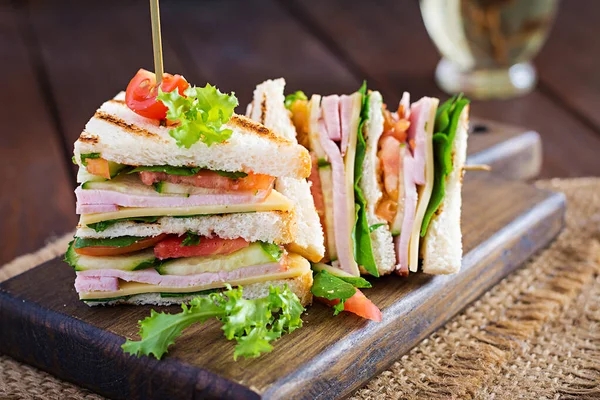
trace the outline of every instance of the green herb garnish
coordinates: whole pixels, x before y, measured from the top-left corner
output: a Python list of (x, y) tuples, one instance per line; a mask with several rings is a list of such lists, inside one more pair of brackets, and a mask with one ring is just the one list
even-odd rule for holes
[(77, 237), (75, 240), (74, 247), (79, 249), (80, 248), (101, 246), (114, 247), (125, 247), (133, 244), (141, 240), (146, 239), (145, 237), (129, 236), (120, 236), (122, 237), (108, 238), (85, 238)]
[(285, 97), (285, 103), (284, 101), (285, 107), (290, 110), (292, 106), (295, 101), (300, 100), (308, 100), (307, 96), (305, 94), (303, 91), (297, 91), (294, 93), (290, 94)]
[(184, 329), (195, 323), (201, 323), (215, 317), (223, 324), (222, 329), (227, 339), (237, 341), (234, 352), (234, 360), (241, 356), (248, 358), (253, 358), (272, 350), (271, 341), (278, 339), (285, 333), (290, 333), (302, 326), (301, 314), (305, 310), (298, 298), (286, 285), (284, 289), (271, 286), (267, 297), (251, 300), (242, 299), (243, 291), (242, 287), (232, 289), (229, 285), (226, 291), (192, 299), (189, 306), (182, 305), (182, 312), (175, 314), (159, 313), (152, 310), (151, 315), (139, 323), (141, 340), (137, 341), (128, 340), (121, 346), (125, 352), (136, 356), (151, 355), (159, 359), (168, 351), (168, 347), (181, 335)]
[(105, 230), (116, 223), (128, 221), (142, 223), (155, 223), (161, 217), (155, 216), (151, 216), (147, 217), (136, 217), (116, 219), (97, 222), (98, 223), (87, 224), (87, 227), (97, 232), (101, 232)]
[(330, 166), (331, 164), (327, 160), (323, 158), (319, 158), (317, 161), (318, 168)]
[(217, 170), (215, 172), (219, 175), (225, 177), (233, 179), (238, 179), (247, 177), (249, 175), (246, 173), (241, 171), (237, 172), (233, 172)]
[(87, 153), (85, 154), (81, 154), (80, 156), (81, 164), (84, 166), (88, 166), (87, 159), (95, 159), (100, 158), (101, 154), (99, 153)]
[(369, 227), (369, 232), (372, 232), (381, 227), (387, 224), (385, 223), (376, 223), (378, 224), (374, 224), (370, 226)]
[(187, 176), (192, 176), (196, 174), (204, 168), (200, 167), (182, 167), (176, 166), (163, 165), (159, 166), (139, 166), (128, 172), (130, 174), (144, 171), (155, 172), (161, 172), (166, 173), (170, 175)]
[(228, 122), (239, 102), (233, 93), (230, 95), (221, 93), (216, 87), (207, 84), (204, 88), (190, 86), (184, 92), (184, 96), (179, 95), (178, 91), (164, 92), (159, 88), (158, 98), (168, 109), (167, 118), (178, 122), (177, 126), (169, 130), (169, 134), (176, 140), (178, 146), (188, 148), (200, 140), (208, 146), (226, 141), (233, 134), (231, 129), (222, 129), (222, 125)]
[(195, 246), (199, 244), (200, 242), (200, 236), (190, 232), (187, 232), (185, 237), (181, 244), (182, 247), (191, 246)]
[(314, 277), (311, 291), (315, 296), (331, 300), (339, 300), (339, 303), (334, 306), (334, 315), (338, 314), (344, 310), (344, 303), (357, 292), (353, 284), (349, 283), (338, 277), (325, 271), (319, 271)]

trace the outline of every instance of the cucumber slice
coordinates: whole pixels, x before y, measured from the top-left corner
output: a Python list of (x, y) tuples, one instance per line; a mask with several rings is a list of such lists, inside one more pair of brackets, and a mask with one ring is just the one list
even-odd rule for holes
[(94, 175), (89, 173), (86, 168), (82, 167), (79, 167), (77, 175), (77, 182), (85, 182), (84, 185), (88, 182), (99, 182), (106, 181), (106, 179), (100, 176)]
[(133, 271), (148, 268), (154, 266), (155, 257), (153, 249), (149, 249), (129, 254), (114, 256), (89, 256), (77, 254), (74, 249), (72, 241), (63, 259), (77, 271), (108, 269), (116, 269), (126, 271)]
[(263, 249), (260, 243), (252, 243), (247, 247), (227, 255), (220, 255), (180, 258), (163, 262), (155, 269), (162, 275), (176, 275), (181, 276), (197, 274), (207, 272), (230, 271), (249, 266), (264, 264), (269, 264), (274, 262), (272, 256)]
[(333, 210), (334, 205), (333, 202), (333, 183), (331, 166), (324, 166), (319, 168), (319, 173), (323, 195), (325, 210), (325, 226), (327, 238), (327, 248), (330, 260), (337, 260), (337, 250), (335, 242), (335, 232)]
[(104, 190), (113, 191), (135, 195), (150, 196), (159, 196), (163, 195), (170, 196), (178, 196), (189, 197), (190, 195), (213, 194), (215, 190), (180, 184), (176, 184), (164, 181), (156, 183), (152, 185), (145, 185), (141, 180), (137, 174), (122, 174), (110, 180), (97, 180), (87, 181), (82, 185), (82, 189)]

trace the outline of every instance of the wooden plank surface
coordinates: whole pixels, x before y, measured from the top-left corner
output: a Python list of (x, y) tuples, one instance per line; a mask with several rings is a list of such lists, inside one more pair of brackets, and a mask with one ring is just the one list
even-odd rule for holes
[(304, 316), (305, 326), (292, 335), (287, 335), (276, 343), (274, 351), (257, 359), (232, 361), (232, 344), (225, 341), (217, 323), (209, 323), (188, 329), (163, 361), (146, 358), (138, 359), (124, 355), (119, 347), (126, 337), (135, 338), (137, 321), (148, 315), (150, 307), (132, 306), (91, 308), (78, 301), (73, 285), (74, 274), (71, 268), (57, 259), (0, 285), (0, 351), (108, 396), (116, 398), (254, 398), (260, 395), (266, 398), (327, 398), (347, 394), (394, 361), (551, 240), (562, 227), (564, 214), (564, 196), (536, 189), (522, 183), (501, 181), (477, 174), (467, 174), (464, 190), (463, 226), (465, 255), (461, 273), (451, 276), (430, 277), (423, 274), (413, 274), (407, 278), (392, 276), (377, 280), (367, 294), (383, 311), (383, 322), (378, 324), (345, 313), (332, 319), (330, 309), (316, 303)]
[(5, 5), (0, 5), (0, 71), (2, 75), (2, 110), (11, 123), (4, 123), (0, 148), (0, 168), (3, 172), (3, 186), (0, 190), (0, 209), (2, 220), (0, 227), (0, 238), (2, 245), (0, 252), (0, 266), (22, 253), (34, 251), (43, 245), (50, 235), (63, 234), (72, 229), (77, 219), (73, 213), (74, 197), (60, 138), (48, 110), (47, 100), (36, 81), (41, 73), (34, 49), (28, 48), (31, 38), (27, 36), (27, 25), (21, 13)]

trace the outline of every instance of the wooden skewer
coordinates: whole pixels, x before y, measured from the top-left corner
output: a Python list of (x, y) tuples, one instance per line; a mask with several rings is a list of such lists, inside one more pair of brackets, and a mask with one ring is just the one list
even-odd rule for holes
[(160, 21), (159, 0), (150, 0), (151, 21), (152, 33), (153, 48), (154, 58), (154, 63), (157, 86), (161, 84), (163, 77), (163, 63), (162, 46), (160, 25)]
[(485, 165), (481, 164), (483, 165), (465, 165), (463, 166), (463, 170), (468, 171), (491, 171), (491, 167), (489, 165)]

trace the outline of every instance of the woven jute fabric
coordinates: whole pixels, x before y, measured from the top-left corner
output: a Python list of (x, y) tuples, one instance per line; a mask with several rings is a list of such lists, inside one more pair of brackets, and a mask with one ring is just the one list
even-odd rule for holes
[[(582, 178), (537, 182), (539, 187), (565, 192), (567, 199), (566, 228), (553, 243), (522, 268), (510, 275), (461, 313), (353, 395), (353, 399), (461, 399), (465, 398), (494, 399), (516, 398), (523, 399), (600, 399), (600, 178)], [(0, 399), (99, 399), (97, 395), (4, 356), (0, 356)], [(0, 282), (62, 253), (71, 235), (66, 235), (35, 253), (18, 258), (0, 269)]]

